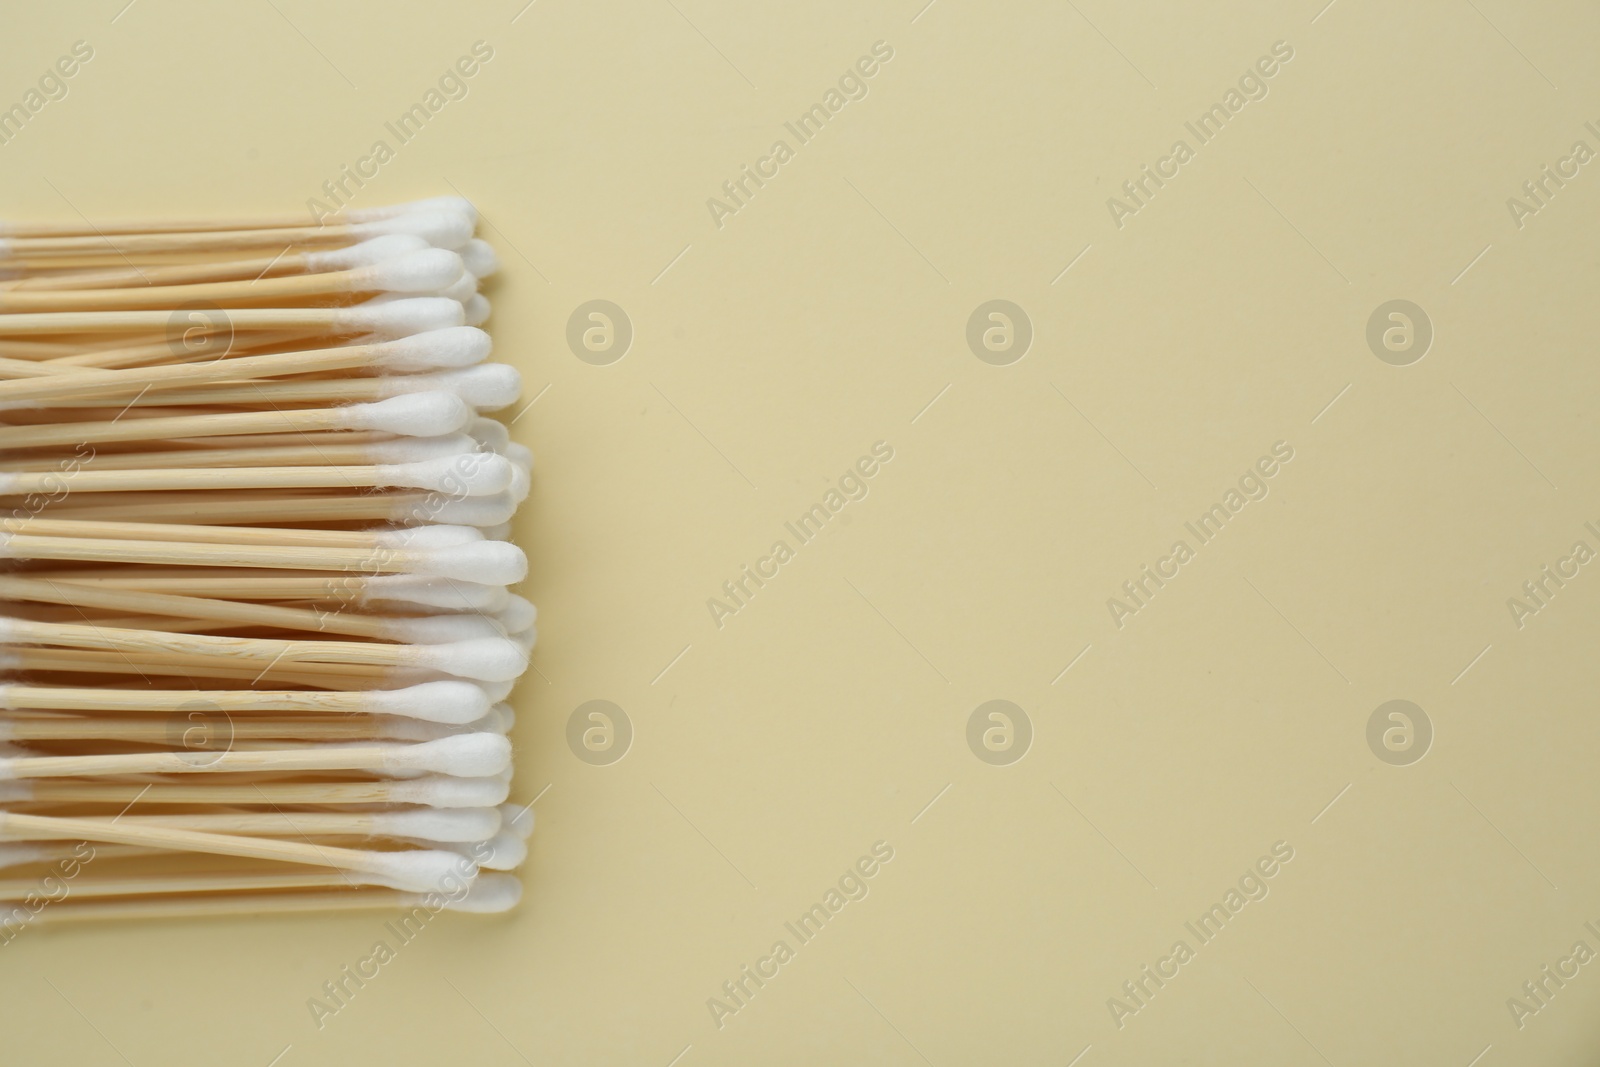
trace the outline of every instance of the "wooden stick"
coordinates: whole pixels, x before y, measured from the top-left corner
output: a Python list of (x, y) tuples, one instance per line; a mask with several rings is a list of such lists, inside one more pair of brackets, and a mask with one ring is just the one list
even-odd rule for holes
[[(223, 359), (211, 358), (208, 362), (119, 370), (81, 368), (69, 373), (46, 373), (42, 378), (0, 381), (0, 401), (16, 401), (48, 398), (59, 401), (65, 397), (137, 393), (179, 385), (218, 381), (238, 381), (252, 378), (311, 373), (370, 366), (381, 358), (385, 350), (379, 344), (363, 344)], [(23, 447), (9, 442), (2, 447)], [(0, 316), (0, 329), (6, 317)]]
[(247, 281), (220, 281), (132, 288), (80, 289), (53, 291), (0, 291), (0, 312), (49, 312), (95, 310), (122, 310), (152, 308), (173, 309), (190, 302), (209, 301), (220, 305), (243, 306), (353, 293), (381, 291), (383, 287), (373, 283), (373, 273), (359, 268), (315, 274), (300, 274)]
[(211, 678), (255, 683), (270, 677), (274, 684), (314, 686), (332, 691), (369, 690), (439, 676), (434, 672), (400, 673), (364, 665), (332, 664), (289, 664), (279, 661), (262, 670), (258, 662), (221, 662), (210, 656), (145, 653), (136, 661), (120, 653), (77, 649), (53, 649), (21, 647), (4, 653), (17, 670), (54, 673), (136, 676), (146, 680), (151, 676), (188, 679)]
[(233, 412), (87, 422), (62, 423), (44, 426), (17, 426), (0, 428), (0, 448), (7, 449), (88, 445), (119, 442), (257, 434), (277, 434), (340, 429), (351, 421), (351, 415), (338, 406), (253, 412)]
[(343, 494), (279, 496), (230, 499), (223, 494), (149, 494), (157, 498), (146, 504), (122, 499), (99, 501), (104, 494), (80, 497), (51, 505), (50, 515), (116, 520), (132, 520), (146, 517), (153, 521), (180, 519), (190, 523), (220, 524), (270, 522), (437, 522), (442, 496), (422, 492), (390, 491), (356, 495)]
[(42, 274), (1, 283), (0, 287), (12, 291), (54, 291), (93, 288), (117, 288), (133, 286), (162, 286), (271, 277), (301, 273), (307, 270), (307, 256), (300, 253), (286, 253), (271, 257), (263, 256), (241, 259), (227, 259), (140, 268), (126, 266), (100, 269), (64, 271), (52, 274)]
[(383, 542), (372, 531), (282, 529), (269, 527), (228, 526), (224, 527), (186, 524), (69, 520), (36, 516), (23, 519), (0, 518), (0, 531), (16, 533), (24, 532), (38, 536), (95, 538), (122, 540), (170, 541), (233, 544), (360, 548), (375, 549)]
[[(155, 752), (77, 755), (34, 755), (7, 757), (0, 763), (10, 778), (23, 779), (138, 774), (222, 774), (240, 771), (371, 771), (387, 767), (420, 745), (400, 742), (375, 742), (366, 744), (328, 745), (247, 750), (237, 748), (221, 751)], [(0, 835), (18, 835), (29, 832), (28, 828), (9, 826), (0, 812)], [(75, 834), (93, 840), (99, 839), (87, 834)]]
[(223, 357), (236, 358), (245, 353), (266, 351), (282, 345), (302, 343), (319, 335), (313, 331), (262, 331), (235, 337), (227, 327), (210, 327), (191, 326), (177, 337), (165, 336), (126, 340), (106, 348), (76, 351), (52, 358), (50, 363), (63, 369), (85, 368), (114, 369), (182, 362), (209, 362)]
[[(219, 744), (249, 741), (371, 741), (391, 739), (370, 716), (352, 716), (321, 721), (251, 718), (220, 725), (182, 719), (137, 720), (77, 717), (32, 718), (13, 716), (0, 723), (0, 737), (20, 743), (63, 741), (109, 741), (179, 747), (198, 753), (217, 751), (208, 744), (213, 724)], [(209, 698), (191, 693), (187, 702), (193, 711), (210, 713)], [(190, 728), (201, 731), (200, 740), (189, 742), (184, 739)], [(197, 703), (207, 704), (205, 709), (192, 708)]]
[(20, 685), (7, 684), (0, 687), (5, 704), (10, 708), (64, 711), (168, 712), (191, 709), (199, 700), (209, 709), (224, 713), (257, 715), (272, 712), (290, 712), (321, 715), (348, 715), (366, 713), (373, 708), (372, 694), (362, 691), (323, 691), (238, 689), (172, 690)]
[[(123, 310), (25, 313), (0, 315), (0, 336), (13, 336), (70, 333), (100, 333), (144, 330), (159, 331), (167, 328), (172, 318), (171, 310)], [(352, 320), (349, 310), (344, 308), (227, 308), (222, 311), (233, 331), (315, 328), (333, 332), (360, 333), (360, 327)]]
[(47, 922), (185, 919), (242, 915), (283, 914), (404, 909), (418, 906), (423, 898), (415, 894), (375, 887), (325, 892), (281, 892), (208, 896), (187, 896), (164, 899), (59, 904), (36, 913), (36, 918)]
[[(185, 491), (213, 489), (352, 488), (395, 486), (405, 465), (340, 465), (284, 467), (156, 469), (152, 470), (96, 470), (86, 465), (70, 474), (71, 492), (104, 492)], [(0, 491), (13, 495), (57, 492), (64, 476), (59, 472), (23, 472), (14, 474), (0, 474)], [(492, 490), (484, 490), (481, 495), (502, 490), (503, 484)]]
[(100, 803), (126, 805), (135, 802), (153, 805), (261, 805), (298, 807), (349, 804), (394, 804), (406, 785), (391, 780), (345, 781), (265, 782), (235, 785), (185, 781), (163, 782), (147, 785), (125, 784), (109, 781), (78, 781), (70, 779), (36, 779), (31, 782), (30, 800), (45, 803)]
[(72, 583), (35, 582), (24, 579), (0, 577), (0, 597), (119, 610), (135, 610), (140, 606), (151, 612), (168, 614), (175, 618), (190, 618), (213, 624), (217, 622), (380, 639), (392, 638), (394, 631), (390, 620), (339, 611), (322, 611), (157, 593), (146, 590), (117, 590)]
[(190, 252), (305, 245), (322, 246), (353, 243), (373, 234), (349, 225), (331, 224), (320, 227), (296, 227), (290, 228), (196, 232), (148, 233), (108, 233), (89, 236), (21, 237), (9, 239), (3, 251), (12, 259), (21, 259), (70, 255), (102, 255), (108, 252)]
[(322, 663), (393, 667), (414, 665), (413, 653), (429, 646), (338, 641), (292, 641), (264, 638), (246, 638), (167, 633), (160, 631), (52, 623), (40, 623), (14, 618), (3, 619), (4, 637), (14, 643), (141, 653), (173, 653), (206, 656), (224, 656), (268, 662), (286, 660), (291, 664)]
[(26, 534), (6, 534), (0, 541), (0, 554), (11, 558), (94, 561), (121, 564), (137, 563), (162, 565), (255, 567), (277, 569), (342, 571), (356, 574), (401, 573), (427, 568), (434, 560), (428, 553), (360, 546), (326, 546), (210, 543), (120, 540), (83, 537), (49, 537)]
[[(161, 398), (165, 403), (197, 406), (246, 406), (255, 407), (294, 403), (358, 402), (386, 399), (397, 394), (395, 384), (382, 376), (355, 378), (315, 378), (287, 381), (275, 380), (245, 384), (176, 389), (163, 393)], [(41, 397), (23, 397), (37, 400), (40, 408), (78, 405), (85, 408), (122, 408), (127, 402), (119, 397), (100, 397), (85, 389), (63, 403), (48, 402)], [(21, 389), (25, 383), (0, 382), (0, 390)], [(9, 393), (0, 391), (0, 400), (15, 399)], [(29, 382), (30, 389), (36, 392), (38, 387)], [(123, 396), (129, 391), (119, 386)]]
[(100, 820), (29, 815), (0, 811), (0, 835), (26, 834), (32, 839), (57, 839), (103, 841), (108, 843), (153, 846), (184, 852), (201, 852), (280, 861), (340, 869), (354, 873), (389, 875), (394, 868), (385, 858), (388, 854), (269, 838), (257, 838), (217, 834), (163, 827), (145, 827)]
[[(224, 872), (195, 872), (171, 875), (127, 875), (116, 877), (86, 877), (71, 881), (67, 894), (59, 899), (101, 899), (111, 897), (319, 888), (349, 890), (349, 882), (338, 873), (293, 869), (284, 871)], [(0, 879), (0, 921), (4, 918), (5, 905), (41, 895), (38, 879)]]
[[(114, 821), (117, 826), (132, 829), (168, 829), (250, 837), (276, 836), (297, 837), (302, 835), (317, 836), (390, 837), (399, 836), (385, 828), (385, 812), (280, 812), (261, 812), (186, 813), (174, 815), (125, 815), (116, 817), (76, 816), (72, 821), (110, 826)], [(27, 831), (7, 826), (6, 831), (9, 840), (27, 840)], [(59, 830), (45, 830), (44, 840), (59, 839)]]
[[(291, 443), (272, 446), (245, 448), (187, 449), (122, 453), (98, 452), (92, 461), (96, 470), (160, 469), (186, 467), (306, 466), (319, 464), (344, 465), (370, 464), (385, 459), (369, 444), (327, 445), (307, 444), (297, 434), (279, 440)], [(33, 460), (3, 461), (6, 472), (44, 472), (60, 470), (61, 456)], [(472, 441), (456, 442), (455, 453), (471, 451)], [(450, 443), (441, 441), (441, 446), (448, 447)]]
[(420, 644), (318, 640), (307, 641), (178, 633), (150, 630), (35, 622), (14, 618), (0, 619), (8, 643), (79, 648), (126, 653), (210, 656), (263, 662), (268, 668), (282, 660), (294, 666), (316, 663), (436, 670), (458, 677), (496, 682), (517, 678), (527, 667), (527, 652), (511, 638), (483, 637), (438, 644)]

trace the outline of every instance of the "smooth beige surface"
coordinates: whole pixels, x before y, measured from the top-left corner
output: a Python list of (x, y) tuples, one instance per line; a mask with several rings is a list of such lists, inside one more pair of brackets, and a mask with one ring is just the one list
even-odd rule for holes
[[(458, 191), (480, 205), (506, 268), (492, 290), (497, 351), (525, 370), (529, 406), (512, 429), (538, 455), (533, 494), (515, 529), (532, 558), (542, 640), (517, 705), (518, 800), (539, 799), (524, 905), (510, 918), (441, 917), (318, 1029), (306, 1002), (387, 934), (381, 914), (30, 931), (0, 952), (0, 1059), (9, 1064), (675, 1064), (1482, 1065), (1590, 1063), (1600, 1045), (1600, 962), (1587, 964), (1519, 1027), (1506, 1002), (1583, 943), (1600, 953), (1596, 701), (1600, 562), (1585, 566), (1519, 629), (1506, 602), (1581, 541), (1600, 552), (1594, 295), (1600, 163), (1587, 164), (1519, 227), (1506, 201), (1582, 142), (1600, 152), (1596, 12), (1580, 2), (1263, 3), (747, 5), (678, 0), (421, 5), (97, 3), (12, 6), (0, 38), (0, 103), (10, 104), (80, 38), (95, 56), (0, 154), (0, 215), (56, 219), (296, 210), (382, 138), (396, 151), (353, 201), (366, 206)], [(1394, 298), (1422, 306), (1436, 334), (1421, 362), (1391, 367), (1368, 350), (1367, 318)], [(1393, 767), (1368, 749), (1368, 717), (1392, 698), (1419, 704), (1435, 731), (1426, 759)], [(635, 333), (624, 359), (597, 367), (567, 349), (568, 316), (593, 298), (622, 306)], [(625, 759), (596, 767), (568, 750), (568, 717), (595, 698), (624, 708), (635, 733)], [(1021, 361), (991, 366), (967, 347), (967, 318), (991, 298), (1024, 308), (1035, 336)], [(1021, 762), (990, 766), (967, 747), (973, 709), (1000, 698), (1024, 709), (1034, 736)], [(894, 455), (809, 545), (785, 530), (879, 441)], [(385, 130), (480, 39), (494, 55), (408, 144)], [(894, 54), (809, 144), (785, 129), (881, 40)], [(786, 929), (881, 840), (894, 855), (808, 944)], [(1185, 130), (1278, 42), (1294, 53), (1209, 144)], [(1281, 441), (1294, 455), (1207, 545), (1185, 530)], [(1280, 842), (1290, 859), (1208, 944), (1187, 929)], [(1106, 201), (1183, 138), (1195, 155), (1118, 228)], [(719, 629), (706, 602), (783, 539), (794, 556)], [(706, 202), (782, 138), (794, 155), (718, 228)], [(1106, 602), (1183, 539), (1194, 556), (1119, 628)], [(794, 956), (719, 1027), (707, 1002), (782, 940)], [(1141, 1008), (1121, 990), (1182, 940), (1193, 955)]]

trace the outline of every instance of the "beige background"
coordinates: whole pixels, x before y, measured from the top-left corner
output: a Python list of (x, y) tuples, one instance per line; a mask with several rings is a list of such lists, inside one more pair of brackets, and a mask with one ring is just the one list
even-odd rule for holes
[[(305, 1002), (384, 934), (381, 915), (31, 931), (0, 952), (4, 1062), (22, 1064), (964, 1064), (1581, 1064), (1600, 1048), (1600, 963), (1587, 966), (1519, 1031), (1505, 1002), (1600, 923), (1594, 565), (1518, 631), (1505, 601), (1600, 522), (1594, 359), (1596, 164), (1517, 228), (1505, 201), (1600, 123), (1596, 12), (1580, 2), (1140, 2), (737, 5), (706, 0), (379, 5), (276, 0), (230, 6), (113, 0), (56, 7), (10, 4), (0, 39), (0, 100), (9, 105), (80, 38), (95, 57), (0, 155), (3, 213), (36, 219), (300, 208), (481, 38), (495, 56), (354, 199), (361, 207), (457, 190), (480, 205), (506, 267), (491, 293), (498, 353), (525, 371), (528, 408), (513, 427), (540, 463), (516, 536), (532, 555), (543, 642), (516, 698), (519, 801), (539, 800), (524, 904), (512, 917), (439, 919), (319, 1031)], [(878, 440), (895, 454), (855, 502), (719, 631), (705, 605)], [(1120, 631), (1104, 603), (1280, 440), (1294, 461)], [(1256, 100), (1120, 230), (1105, 203), (1280, 40), (1295, 52)], [(895, 53), (854, 101), (719, 230), (705, 204), (880, 39)], [(895, 859), (736, 1015), (717, 1028), (706, 1004), (879, 839)], [(1106, 1004), (1279, 840), (1295, 853), (1253, 902), (1119, 1030)], [(1373, 309), (1398, 297), (1422, 306), (1437, 332), (1426, 358), (1405, 368), (1379, 362), (1363, 339)], [(1421, 763), (1386, 766), (1364, 739), (1373, 709), (1396, 697), (1421, 705), (1437, 733)], [(595, 367), (567, 350), (567, 317), (596, 297), (624, 307), (636, 336), (620, 362)], [(1024, 359), (992, 367), (967, 349), (967, 317), (995, 297), (1021, 305), (1036, 333)], [(567, 748), (567, 718), (591, 698), (623, 707), (636, 733), (625, 759), (593, 767)], [(991, 698), (1024, 708), (1035, 735), (1021, 762), (991, 767), (967, 748), (968, 715)]]

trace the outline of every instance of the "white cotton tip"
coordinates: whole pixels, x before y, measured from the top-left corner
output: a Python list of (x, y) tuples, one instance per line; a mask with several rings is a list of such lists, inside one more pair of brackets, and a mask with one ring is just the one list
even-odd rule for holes
[[(404, 645), (409, 665), (433, 669), (461, 678), (477, 680), (514, 680), (527, 669), (528, 656), (519, 644), (509, 638), (499, 637), (441, 644)], [(496, 773), (491, 771), (474, 773)]]
[(477, 731), (476, 723), (470, 726), (455, 726), (380, 715), (371, 722), (372, 736), (379, 739), (393, 741), (419, 742), (430, 741), (460, 733)]
[(482, 778), (497, 775), (511, 763), (511, 744), (505, 736), (491, 733), (466, 733), (415, 744), (394, 746), (392, 753), (385, 760), (384, 771), (433, 773), (465, 778)]
[(479, 416), (465, 428), (465, 432), (487, 450), (506, 455), (506, 448), (510, 443), (510, 436), (507, 427), (497, 420)]
[(462, 524), (485, 528), (508, 521), (514, 513), (517, 505), (508, 492), (483, 497), (448, 500), (438, 507), (432, 516), (439, 521)]
[[(413, 574), (394, 574), (368, 577), (361, 586), (364, 604), (401, 604), (444, 609), (492, 612), (505, 608), (509, 594), (502, 585), (486, 585), (468, 581), (459, 581), (444, 577)], [(493, 700), (503, 699), (496, 695)]]
[(507, 586), (518, 583), (526, 577), (528, 565), (526, 556), (522, 549), (508, 542), (486, 540), (437, 549), (428, 554), (427, 558), (414, 563), (414, 572), (489, 585)]
[(463, 270), (458, 278), (450, 284), (436, 289), (434, 295), (456, 300), (464, 303), (470, 300), (478, 291), (478, 278), (468, 271)]
[(391, 396), (422, 391), (443, 390), (453, 392), (480, 411), (501, 409), (514, 403), (521, 391), (521, 375), (513, 366), (501, 363), (487, 363), (463, 369), (426, 374), (400, 375), (382, 379), (382, 386)]
[(473, 419), (473, 410), (459, 395), (446, 391), (409, 393), (374, 402), (349, 405), (339, 409), (349, 429), (372, 430), (404, 436), (429, 437), (458, 433)]
[(377, 620), (392, 640), (424, 644), (441, 644), (458, 641), (475, 640), (479, 638), (505, 636), (505, 631), (496, 620), (488, 616), (476, 614), (460, 614), (387, 619)]
[(486, 585), (510, 586), (522, 581), (527, 575), (528, 565), (526, 555), (521, 548), (509, 542), (485, 540), (434, 550), (425, 561), (419, 561), (417, 573), (424, 573)]
[(463, 246), (471, 239), (476, 225), (475, 218), (461, 211), (446, 209), (424, 209), (398, 214), (385, 219), (355, 224), (351, 229), (354, 235), (362, 238), (394, 233), (414, 234), (423, 238), (436, 247), (454, 250)]
[(491, 703), (498, 703), (506, 699), (514, 686), (516, 679), (491, 682), (479, 682), (489, 696)]
[(475, 237), (466, 243), (459, 251), (466, 270), (480, 279), (496, 274), (500, 268), (499, 259), (492, 245), (484, 239)]
[(462, 855), (471, 858), (483, 870), (508, 871), (517, 869), (527, 860), (528, 848), (524, 839), (510, 829), (503, 829), (500, 833), (487, 840), (454, 846)]
[(391, 782), (390, 793), (394, 803), (414, 804), (443, 809), (494, 807), (504, 803), (509, 791), (509, 781), (498, 776), (489, 776), (477, 778), (461, 778), (446, 776), (429, 776)]
[(525, 468), (530, 472), (535, 468), (534, 455), (531, 449), (524, 445), (514, 442), (508, 442), (504, 448), (496, 450), (513, 462)]
[(509, 594), (505, 607), (495, 613), (496, 619), (507, 633), (519, 632), (533, 627), (537, 621), (537, 609), (533, 603), (520, 595)]
[(524, 465), (508, 460), (511, 470), (511, 478), (507, 490), (515, 501), (520, 504), (527, 498), (531, 489), (531, 476), (529, 471)]
[(373, 691), (369, 696), (371, 712), (434, 723), (464, 724), (480, 721), (493, 705), (484, 689), (468, 681), (456, 680), (441, 680), (422, 683), (401, 689)]
[(480, 875), (460, 899), (447, 899), (445, 906), (450, 911), (475, 914), (499, 914), (513, 910), (522, 898), (522, 885), (519, 879), (511, 875), (497, 874), (493, 875)]
[(476, 293), (462, 303), (464, 320), (468, 325), (479, 326), (486, 322), (489, 318), (491, 313), (491, 305), (487, 298), (481, 294)]
[(510, 632), (506, 634), (507, 639), (513, 642), (522, 649), (525, 656), (530, 655), (537, 642), (537, 627), (530, 627), (520, 631)]
[(439, 297), (426, 296), (386, 300), (381, 298), (342, 309), (332, 325), (336, 332), (367, 333), (386, 338), (397, 338), (434, 330), (463, 325), (465, 321), (463, 306), (458, 302)]
[(426, 742), (467, 733), (490, 733), (508, 735), (515, 718), (514, 713), (492, 709), (490, 713), (471, 723), (458, 725), (434, 723), (390, 716), (375, 716), (371, 723), (372, 737), (384, 740), (414, 742)]
[(535, 827), (535, 814), (531, 805), (523, 806), (506, 803), (499, 806), (503, 816), (503, 832), (510, 832), (525, 840), (531, 836)]
[(423, 211), (452, 211), (466, 216), (476, 225), (478, 214), (476, 209), (468, 199), (458, 196), (439, 196), (398, 204), (348, 210), (343, 213), (346, 221), (352, 223), (375, 221)]
[(456, 456), (476, 450), (476, 443), (465, 434), (449, 434), (436, 437), (402, 438), (364, 446), (367, 462), (376, 465), (388, 464), (411, 463)]
[(502, 819), (499, 808), (424, 809), (408, 811), (374, 812), (370, 816), (375, 834), (444, 843), (460, 843), (484, 840), (499, 832)]
[(463, 525), (434, 524), (429, 525), (371, 532), (374, 540), (380, 547), (415, 550), (427, 550), (480, 541), (484, 539), (480, 531), (475, 527)]
[(476, 292), (476, 277), (465, 271), (459, 254), (445, 249), (429, 247), (351, 271), (349, 289), (355, 292), (436, 293), (465, 279), (472, 292)]
[(458, 456), (415, 463), (375, 465), (375, 473), (384, 485), (425, 489), (450, 495), (474, 497), (499, 493), (508, 489), (513, 479), (514, 465), (503, 457), (491, 454), (469, 452)]
[(487, 540), (510, 540), (512, 531), (512, 524), (508, 521), (490, 525), (477, 527)]
[(328, 251), (305, 253), (304, 258), (307, 273), (320, 273), (356, 269), (373, 265), (430, 247), (426, 239), (410, 234), (392, 234), (375, 238), (342, 248)]
[(522, 381), (520, 372), (512, 365), (500, 363), (490, 363), (460, 371), (454, 372), (455, 392), (479, 411), (499, 410), (515, 402), (521, 393)]
[(423, 371), (465, 368), (481, 363), (490, 353), (492, 345), (489, 335), (476, 327), (452, 326), (443, 329), (427, 331), (383, 343), (380, 361), (384, 370), (408, 373)]
[(480, 721), (474, 725), (486, 732), (508, 734), (515, 724), (516, 718), (515, 713), (508, 703), (495, 703)]
[(458, 851), (425, 849), (399, 852), (369, 852), (363, 862), (370, 870), (353, 873), (358, 880), (371, 881), (408, 892), (426, 893), (443, 890), (473, 880), (477, 875), (477, 865)]

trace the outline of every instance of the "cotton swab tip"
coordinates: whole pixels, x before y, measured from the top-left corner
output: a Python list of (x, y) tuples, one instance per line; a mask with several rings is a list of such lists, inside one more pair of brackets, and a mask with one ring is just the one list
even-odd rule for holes
[(309, 252), (303, 257), (308, 274), (357, 269), (376, 264), (431, 247), (423, 238), (410, 234), (390, 234), (338, 249), (320, 252)]
[(399, 204), (360, 209), (352, 209), (345, 212), (346, 220), (353, 223), (376, 221), (423, 211), (450, 211), (467, 217), (475, 226), (478, 219), (477, 209), (469, 200), (460, 196), (438, 196)]
[(488, 694), (479, 686), (463, 680), (439, 680), (393, 690), (378, 690), (370, 694), (371, 710), (375, 713), (399, 716), (428, 722), (463, 725), (481, 720), (492, 706)]
[(521, 548), (509, 542), (488, 540), (440, 548), (433, 551), (417, 563), (417, 573), (474, 582), (484, 585), (509, 586), (523, 580), (527, 574), (527, 557)]
[(375, 831), (388, 836), (442, 843), (457, 843), (483, 840), (499, 832), (503, 816), (497, 807), (406, 810), (374, 813), (371, 818)]
[(463, 778), (438, 775), (395, 781), (391, 784), (391, 795), (395, 802), (445, 809), (496, 807), (504, 803), (509, 791), (509, 782), (501, 776), (488, 776), (476, 778)]
[(515, 869), (525, 862), (528, 852), (526, 841), (517, 833), (507, 828), (487, 840), (473, 843), (464, 850), (464, 854), (470, 856), (481, 869), (502, 871)]
[(456, 433), (471, 421), (474, 414), (472, 408), (456, 394), (445, 391), (431, 391), (405, 394), (375, 402), (347, 406), (341, 410), (350, 429), (374, 430), (404, 436), (431, 437)]
[[(451, 457), (475, 451), (475, 442), (465, 434), (449, 434), (435, 437), (403, 438), (364, 446), (365, 455), (373, 464), (395, 464), (417, 462), (444, 457)], [(477, 540), (483, 537), (480, 531)]]
[(448, 775), (461, 778), (485, 778), (494, 776), (510, 765), (511, 747), (509, 740), (503, 735), (481, 732), (460, 734), (425, 742), (397, 746), (384, 762), (386, 771), (404, 774), (418, 772)]
[(472, 238), (459, 251), (466, 269), (477, 278), (481, 279), (497, 273), (500, 267), (499, 259), (491, 244), (480, 238)]
[(372, 536), (378, 545), (386, 548), (422, 550), (450, 547), (458, 544), (478, 542), (484, 539), (482, 533), (476, 527), (465, 525), (435, 524), (430, 525), (374, 532)]
[(491, 353), (492, 345), (488, 334), (479, 328), (466, 326), (453, 326), (428, 331), (382, 343), (379, 360), (385, 369), (400, 372), (410, 372), (471, 367), (482, 362)]
[[(406, 604), (451, 610), (497, 611), (505, 607), (509, 595), (503, 587), (482, 584), (468, 580), (454, 580), (447, 577), (417, 574), (389, 574), (366, 578), (362, 592), (365, 602)], [(459, 504), (476, 504), (494, 497), (457, 502)]]
[(513, 481), (514, 465), (503, 457), (491, 454), (470, 452), (454, 457), (447, 457), (419, 462), (376, 466), (378, 476), (386, 485), (419, 488), (447, 494), (453, 497), (473, 497), (491, 495), (507, 490)]
[(516, 834), (521, 839), (525, 840), (531, 836), (535, 827), (535, 815), (531, 804), (526, 806), (504, 803), (499, 806), (503, 816), (503, 831)]
[(380, 337), (395, 338), (462, 325), (467, 321), (463, 306), (456, 301), (440, 297), (425, 296), (384, 301), (378, 300), (345, 308), (335, 321), (335, 328), (353, 333), (369, 333)]
[(522, 894), (522, 884), (515, 876), (504, 874), (480, 875), (461, 899), (449, 901), (446, 906), (453, 911), (480, 914), (498, 914), (512, 910), (520, 901)]
[(464, 303), (470, 300), (478, 290), (478, 281), (476, 277), (463, 269), (459, 277), (449, 284), (436, 290), (434, 295), (456, 300)]
[(494, 618), (476, 614), (460, 614), (388, 619), (382, 624), (394, 638), (416, 643), (439, 644), (489, 637), (505, 636), (505, 631)]
[(432, 517), (438, 521), (476, 526), (481, 529), (507, 522), (515, 512), (516, 506), (508, 491), (488, 496), (445, 501), (433, 512)]
[(488, 450), (507, 455), (507, 447), (510, 443), (509, 431), (505, 425), (494, 419), (478, 417), (464, 430)]
[(453, 250), (462, 247), (472, 238), (475, 222), (473, 217), (462, 211), (452, 210), (425, 209), (407, 212), (384, 219), (355, 224), (351, 230), (356, 236), (367, 237), (399, 233), (420, 236), (434, 246)]
[(507, 632), (519, 632), (534, 626), (537, 621), (537, 610), (535, 605), (524, 597), (514, 594), (509, 594), (505, 607), (496, 613), (497, 619)]
[(458, 852), (428, 849), (422, 850), (373, 853), (366, 860), (369, 873), (382, 880), (380, 884), (407, 891), (422, 893), (450, 890), (470, 882), (477, 877), (477, 865)]
[(517, 643), (507, 638), (480, 638), (467, 641), (438, 644), (408, 645), (408, 656), (414, 665), (441, 671), (459, 678), (490, 681), (513, 680), (526, 670), (529, 657)]
[(458, 254), (442, 248), (426, 248), (361, 268), (356, 272), (352, 287), (356, 291), (383, 291), (401, 293), (431, 293), (453, 285), (464, 277), (473, 278), (472, 286), (475, 292), (475, 277), (467, 273)]

